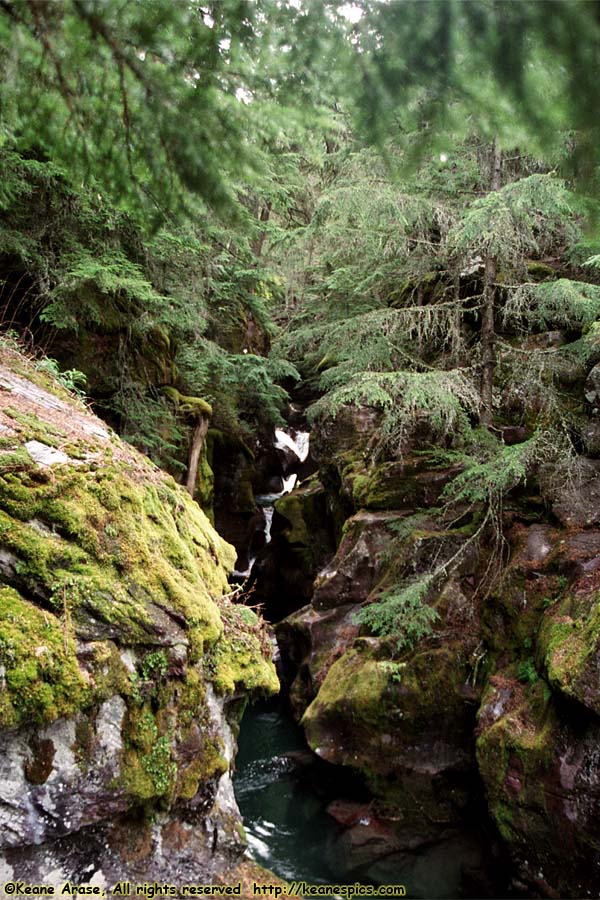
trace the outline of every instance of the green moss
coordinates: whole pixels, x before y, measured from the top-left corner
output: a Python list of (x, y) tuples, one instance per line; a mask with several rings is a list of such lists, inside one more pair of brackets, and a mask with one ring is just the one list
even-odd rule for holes
[(194, 494), (194, 498), (205, 513), (213, 526), (215, 521), (214, 512), (214, 474), (213, 467), (213, 451), (214, 443), (210, 436), (210, 431), (203, 445), (199, 463), (197, 479)]
[(548, 823), (546, 807), (548, 787), (546, 780), (554, 781), (553, 769), (556, 763), (557, 721), (551, 698), (540, 678), (532, 685), (521, 685), (516, 678), (516, 664), (495, 677), (482, 702), (483, 717), (481, 724), (485, 723), (486, 711), (495, 706), (498, 691), (506, 710), (490, 723), (481, 727), (476, 747), (478, 766), (485, 785), (490, 810), (502, 836), (509, 844), (520, 846), (528, 843), (537, 829), (547, 830)]
[(9, 449), (9, 448), (0, 450), (0, 474), (4, 474), (13, 471), (20, 471), (30, 469), (34, 467), (33, 461), (26, 449), (19, 447)]
[(123, 731), (125, 746), (122, 762), (121, 775), (126, 792), (139, 801), (146, 801), (169, 797), (174, 790), (177, 773), (177, 767), (172, 758), (172, 734), (169, 729), (162, 731), (160, 712), (155, 715), (146, 703), (141, 707), (129, 707)]
[(73, 639), (68, 627), (68, 622), (38, 608), (9, 587), (0, 587), (0, 664), (2, 668), (3, 689), (0, 696), (0, 725), (11, 727), (26, 721), (45, 723), (61, 716), (67, 716), (91, 703), (93, 698), (89, 684), (77, 664)]
[(187, 765), (179, 769), (177, 780), (177, 785), (175, 791), (176, 796), (183, 799), (191, 799), (198, 791), (200, 784), (219, 777), (228, 771), (229, 766), (227, 760), (214, 743), (208, 743), (203, 748), (201, 753)]
[[(227, 767), (220, 740), (213, 736), (205, 688), (211, 676), (218, 690), (231, 693), (276, 692), (278, 684), (271, 661), (271, 647), (255, 614), (244, 607), (232, 607), (221, 595), (228, 590), (227, 574), (235, 560), (235, 550), (219, 537), (200, 508), (181, 487), (115, 438), (100, 448), (93, 440), (94, 459), (79, 465), (36, 466), (22, 451), (22, 439), (51, 431), (33, 409), (14, 420), (20, 438), (10, 438), (0, 449), (0, 549), (3, 553), (2, 578), (12, 586), (0, 587), (0, 727), (49, 722), (64, 715), (76, 721), (75, 755), (80, 765), (87, 766), (94, 738), (94, 714), (101, 702), (118, 694), (126, 700), (120, 783), (134, 801), (149, 809), (170, 803), (178, 790), (183, 798), (193, 797), (202, 782), (217, 778)], [(42, 751), (30, 769), (31, 778), (41, 781), (49, 765)], [(137, 673), (129, 671), (118, 648), (133, 648), (139, 661)], [(187, 650), (187, 658), (172, 666), (171, 645)], [(85, 458), (86, 437), (71, 439), (72, 446)], [(81, 641), (85, 670), (78, 665), (76, 639)], [(198, 754), (186, 754), (201, 734)], [(191, 745), (178, 756), (185, 744), (186, 728)]]
[(271, 646), (265, 636), (257, 616), (245, 606), (228, 605), (222, 608), (222, 616), (225, 628), (222, 636), (211, 648), (204, 661), (206, 671), (218, 692), (223, 693), (234, 693), (243, 687), (247, 690), (264, 694), (273, 694), (279, 692), (279, 683), (271, 659)]
[(128, 719), (124, 731), (130, 746), (139, 750), (143, 753), (149, 753), (158, 738), (159, 734), (158, 727), (154, 715), (147, 705), (140, 708), (133, 707), (128, 710)]
[(549, 278), (552, 279), (556, 278), (556, 269), (549, 265), (537, 260), (526, 260), (527, 273), (531, 281), (542, 281)]
[[(183, 491), (165, 485), (136, 484), (112, 466), (91, 472), (85, 468), (55, 467), (51, 480), (39, 480), (29, 473), (0, 475), (0, 543), (18, 559), (18, 576), (26, 587), (50, 598), (63, 583), (67, 572), (75, 622), (82, 620), (77, 610), (82, 608), (84, 620), (97, 613), (103, 621), (124, 625), (126, 633), (138, 639), (151, 619), (146, 608), (150, 598), (180, 613), (189, 622), (190, 636), (196, 658), (201, 655), (205, 642), (214, 642), (222, 630), (218, 609), (212, 600), (226, 589), (226, 569), (233, 564), (234, 552), (213, 530), (204, 514)], [(33, 520), (45, 524), (47, 533), (27, 523)]]
[(203, 708), (205, 702), (206, 694), (204, 683), (198, 672), (191, 668), (187, 670), (185, 681), (177, 687), (177, 699), (178, 719), (180, 727), (184, 729), (188, 727), (196, 717), (199, 710)]
[(101, 702), (119, 693), (123, 698), (137, 697), (137, 687), (136, 682), (122, 660), (117, 645), (111, 641), (86, 642), (86, 649), (91, 655), (91, 666), (93, 670), (94, 686), (94, 694), (96, 702)]
[(57, 447), (65, 437), (64, 432), (35, 415), (23, 412), (10, 406), (3, 407), (3, 412), (16, 422), (20, 427), (21, 436), (24, 441), (37, 440), (50, 446)]
[(600, 604), (597, 593), (593, 593), (575, 598), (568, 596), (564, 597), (547, 611), (543, 618), (539, 636), (540, 654), (547, 671), (549, 681), (553, 687), (585, 704), (597, 713), (600, 713), (600, 703), (597, 690), (597, 656), (600, 651)]
[(493, 816), (501, 836), (509, 844), (513, 842), (515, 838), (514, 817), (514, 811), (509, 804), (501, 801), (497, 803), (493, 806)]
[(202, 398), (182, 395), (178, 390), (173, 387), (166, 387), (162, 390), (168, 398), (173, 402), (179, 412), (199, 418), (212, 416), (213, 411), (211, 405)]
[(348, 719), (357, 725), (376, 727), (385, 716), (386, 704), (385, 698), (389, 682), (389, 672), (378, 661), (363, 653), (358, 649), (351, 649), (331, 666), (316, 698), (305, 712), (302, 721), (311, 747), (319, 743), (316, 735), (312, 737), (314, 726), (322, 715), (328, 717), (331, 713)]
[(358, 457), (351, 455), (342, 473), (342, 479), (351, 486), (351, 495), (354, 506), (358, 509), (362, 508), (375, 510), (396, 509), (422, 506), (424, 485), (417, 479), (418, 469), (405, 463), (392, 462), (380, 464), (366, 471), (362, 454)]

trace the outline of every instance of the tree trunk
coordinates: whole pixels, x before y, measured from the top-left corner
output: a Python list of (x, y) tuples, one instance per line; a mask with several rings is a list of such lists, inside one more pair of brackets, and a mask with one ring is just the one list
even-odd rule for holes
[(186, 489), (192, 498), (195, 492), (200, 456), (209, 424), (209, 417), (203, 416), (199, 420), (194, 429), (190, 446), (187, 478), (186, 483)]
[[(480, 421), (482, 425), (489, 428), (492, 424), (493, 412), (493, 380), (496, 362), (495, 355), (495, 339), (494, 318), (497, 270), (497, 261), (495, 257), (486, 256), (484, 262), (484, 293), (481, 322), (481, 352), (482, 362), (481, 385), (481, 402)], [(501, 182), (502, 154), (495, 139), (492, 148), (491, 173), (490, 191), (500, 190)]]
[[(254, 254), (258, 260), (261, 256), (263, 247), (266, 236), (266, 228), (263, 228), (259, 233), (257, 237), (253, 242), (252, 247)], [(262, 223), (267, 224), (270, 218), (272, 207), (272, 201), (267, 201), (260, 211), (259, 220)]]

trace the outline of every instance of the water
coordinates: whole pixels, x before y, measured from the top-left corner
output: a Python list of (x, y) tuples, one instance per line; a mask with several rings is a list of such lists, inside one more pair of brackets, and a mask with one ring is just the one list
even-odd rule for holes
[(324, 774), (329, 767), (308, 753), (302, 733), (280, 700), (261, 702), (246, 711), (240, 731), (234, 786), (236, 797), (243, 817), (250, 853), (253, 859), (284, 879), (305, 881), (311, 883), (330, 883), (340, 879), (331, 863), (335, 841), (341, 830), (337, 824), (325, 811), (328, 803), (337, 795), (335, 783)]
[[(263, 495), (255, 497), (256, 504), (262, 509), (263, 517), (264, 546), (270, 543), (271, 539), (271, 529), (274, 512), (274, 506), (261, 501), (268, 501), (272, 495)], [(257, 558), (257, 553), (250, 553), (248, 557), (248, 563), (246, 568), (243, 572), (235, 568), (231, 574), (233, 578), (244, 579), (249, 577)], [(275, 499), (283, 495), (281, 494), (275, 494)]]
[(368, 799), (364, 789), (351, 770), (329, 765), (308, 753), (302, 732), (278, 697), (258, 704), (246, 711), (240, 729), (234, 788), (247, 836), (249, 853), (253, 860), (288, 881), (299, 880), (314, 884), (406, 884), (408, 898), (415, 900), (447, 900), (451, 898), (492, 898), (522, 896), (508, 891), (508, 869), (505, 861), (491, 854), (491, 842), (485, 828), (475, 824), (436, 842), (400, 851), (391, 846), (384, 852), (372, 843), (376, 833), (367, 841), (352, 842), (349, 838), (352, 832), (342, 828), (325, 810), (331, 801), (342, 798), (362, 804)]
[(296, 432), (295, 437), (287, 433), (281, 429), (275, 429), (275, 437), (274, 446), (279, 449), (290, 449), (298, 458), (299, 462), (304, 462), (308, 456), (310, 436), (309, 432)]

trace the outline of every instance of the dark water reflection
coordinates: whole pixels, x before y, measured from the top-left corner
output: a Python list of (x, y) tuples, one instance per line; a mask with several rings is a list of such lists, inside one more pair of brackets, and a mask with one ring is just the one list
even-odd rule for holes
[(253, 859), (286, 879), (300, 879), (312, 883), (328, 883), (340, 878), (330, 863), (332, 848), (341, 829), (325, 811), (327, 804), (340, 793), (335, 778), (329, 779), (323, 770), (326, 766), (308, 754), (302, 732), (280, 702), (276, 700), (259, 704), (247, 710), (241, 726), (234, 784), (236, 796), (243, 818), (250, 851)]
[(250, 854), (254, 860), (286, 880), (303, 880), (309, 883), (407, 884), (407, 897), (433, 900), (508, 897), (508, 872), (493, 850), (487, 824), (481, 828), (476, 820), (470, 828), (443, 841), (408, 852), (393, 852), (382, 856), (381, 847), (372, 854), (369, 839), (357, 845), (352, 839), (352, 832), (342, 828), (326, 811), (328, 804), (337, 799), (366, 802), (369, 795), (351, 771), (326, 764), (307, 751), (302, 730), (295, 724), (283, 701), (277, 699), (257, 704), (246, 711), (241, 725), (234, 787), (246, 831)]

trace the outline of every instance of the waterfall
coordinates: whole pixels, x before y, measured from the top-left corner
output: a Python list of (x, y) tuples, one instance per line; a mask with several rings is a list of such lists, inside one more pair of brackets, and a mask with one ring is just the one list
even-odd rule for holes
[(270, 543), (271, 539), (271, 528), (274, 511), (274, 506), (266, 506), (263, 508), (264, 518), (264, 524), (265, 544)]
[[(263, 530), (265, 538), (265, 546), (271, 542), (271, 528), (274, 511), (274, 504), (276, 500), (293, 490), (298, 481), (298, 473), (289, 471), (295, 464), (288, 462), (282, 475), (282, 491), (256, 495), (254, 499), (257, 505), (261, 508), (263, 515)], [(294, 431), (290, 434), (281, 429), (276, 428), (274, 438), (275, 449), (292, 451), (299, 463), (305, 462), (309, 454), (310, 436), (309, 432)], [(248, 553), (248, 564), (244, 572), (236, 569), (231, 573), (234, 578), (244, 580), (250, 576), (259, 553)]]
[(301, 463), (307, 459), (309, 451), (309, 443), (310, 437), (309, 432), (296, 432), (294, 437), (281, 429), (275, 429), (275, 439), (274, 446), (278, 449), (290, 449), (298, 458)]
[(298, 477), (297, 473), (293, 473), (287, 477), (283, 479), (283, 490), (279, 496), (283, 496), (283, 495), (292, 491), (296, 484)]

